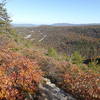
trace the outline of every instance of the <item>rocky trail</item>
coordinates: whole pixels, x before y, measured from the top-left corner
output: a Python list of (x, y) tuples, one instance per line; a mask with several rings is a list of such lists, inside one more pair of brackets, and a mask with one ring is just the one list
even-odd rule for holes
[(55, 85), (56, 84), (51, 83), (51, 81), (49, 79), (45, 78), (43, 80), (45, 83), (45, 85), (40, 84), (39, 86), (40, 92), (41, 90), (41, 95), (39, 96), (39, 100), (77, 100), (71, 96), (73, 95), (71, 95), (66, 93)]

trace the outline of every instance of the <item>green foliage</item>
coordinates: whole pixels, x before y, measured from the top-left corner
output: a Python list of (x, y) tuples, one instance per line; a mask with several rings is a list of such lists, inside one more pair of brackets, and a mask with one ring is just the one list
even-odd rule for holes
[(65, 52), (62, 56), (62, 60), (68, 61), (69, 58)]
[(84, 59), (85, 58), (81, 56), (80, 53), (78, 53), (77, 51), (73, 53), (71, 57), (71, 62), (74, 64), (82, 64)]
[(27, 40), (23, 38), (20, 34), (16, 34), (16, 31), (13, 29), (12, 29), (9, 35), (9, 38), (13, 39), (18, 45), (19, 46), (22, 48), (22, 47), (31, 48), (33, 44), (32, 43), (30, 40)]
[(91, 69), (97, 73), (100, 73), (100, 65), (96, 63), (98, 63), (98, 62), (94, 60), (95, 61), (91, 61), (88, 65), (88, 68)]
[(95, 68), (97, 65), (97, 61), (93, 61), (89, 63), (88, 66), (90, 68)]
[(52, 57), (57, 58), (58, 54), (57, 56), (57, 51), (53, 48), (49, 48), (48, 51), (48, 56)]
[(10, 29), (10, 23), (11, 21), (9, 16), (8, 15), (7, 10), (5, 6), (6, 4), (6, 0), (4, 0), (0, 2), (0, 29), (1, 27), (0, 31), (6, 33), (4, 32), (9, 33)]
[(65, 60), (66, 61), (71, 62), (71, 57), (64, 54), (63, 57)]
[(13, 52), (19, 51), (19, 48), (11, 48), (10, 50), (15, 51)]

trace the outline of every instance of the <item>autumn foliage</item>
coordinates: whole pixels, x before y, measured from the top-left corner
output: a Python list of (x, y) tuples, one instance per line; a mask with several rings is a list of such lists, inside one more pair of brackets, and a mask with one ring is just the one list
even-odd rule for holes
[(92, 73), (94, 72), (90, 71), (85, 72), (81, 70), (76, 66), (72, 66), (74, 67), (68, 68), (63, 77), (64, 78), (64, 82), (63, 80), (62, 85), (63, 89), (70, 93), (71, 93), (78, 98), (82, 100), (100, 100), (100, 74)]
[(32, 60), (27, 58), (28, 57), (24, 57), (17, 53), (9, 52), (10, 51), (1, 50), (0, 53), (0, 100), (23, 100), (28, 99), (26, 100), (31, 100), (31, 98), (30, 98), (37, 90), (38, 85), (41, 80), (42, 76), (42, 73), (38, 66), (36, 62)]
[[(44, 56), (40, 54), (42, 53), (38, 52), (33, 52), (27, 51), (23, 53), (28, 55), (25, 55), (31, 58), (36, 59), (41, 68), (45, 73), (46, 78), (47, 77), (54, 83), (61, 88), (66, 91), (66, 93), (72, 94), (75, 97), (79, 100), (100, 100), (100, 75), (99, 71), (94, 71), (94, 69), (89, 68), (93, 66), (88, 67), (88, 66), (84, 64), (80, 64), (81, 62), (81, 58), (80, 56), (76, 56), (76, 54), (71, 58), (73, 58), (72, 60), (77, 64), (72, 64), (72, 62), (63, 61), (55, 59), (53, 58), (55, 57)], [(98, 67), (100, 67), (99, 64)]]

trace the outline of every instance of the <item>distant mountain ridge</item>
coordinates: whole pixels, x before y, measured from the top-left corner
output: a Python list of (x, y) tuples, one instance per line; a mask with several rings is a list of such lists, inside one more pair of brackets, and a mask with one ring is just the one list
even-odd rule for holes
[(94, 25), (100, 25), (100, 23), (96, 23), (86, 24), (77, 24), (65, 23), (55, 23), (53, 24), (37, 24), (39, 25), (35, 24), (12, 24), (12, 26), (17, 27), (28, 27), (41, 26), (81, 26)]
[(54, 24), (50, 24), (53, 26), (75, 26), (79, 24), (77, 24), (65, 23), (56, 23)]
[(34, 24), (12, 24), (12, 26), (17, 27), (28, 27), (37, 26)]
[(54, 24), (50, 24), (53, 26), (81, 26), (94, 25), (100, 25), (100, 23), (95, 23), (83, 24), (77, 24), (65, 23), (56, 23)]

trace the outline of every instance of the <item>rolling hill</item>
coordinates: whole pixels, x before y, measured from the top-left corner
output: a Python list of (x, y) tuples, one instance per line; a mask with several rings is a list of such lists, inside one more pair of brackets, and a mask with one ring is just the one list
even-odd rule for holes
[(44, 25), (46, 26), (30, 27), (16, 28), (17, 33), (21, 34), (23, 37), (30, 40), (34, 43), (38, 44), (38, 45), (46, 48), (51, 47), (55, 48), (60, 52), (67, 53), (65, 54), (70, 55), (74, 52), (77, 51), (81, 53), (81, 55), (85, 56), (89, 58), (94, 56), (98, 56), (100, 55), (99, 50), (100, 52), (100, 26), (98, 25), (82, 26), (48, 26)]

